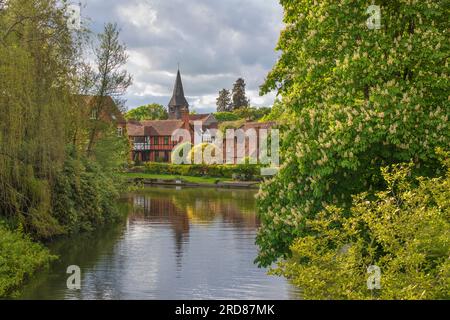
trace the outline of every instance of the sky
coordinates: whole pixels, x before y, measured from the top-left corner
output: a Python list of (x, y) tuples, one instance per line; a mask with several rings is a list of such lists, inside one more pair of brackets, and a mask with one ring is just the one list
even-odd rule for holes
[(199, 113), (215, 111), (217, 94), (222, 88), (231, 89), (237, 78), (243, 77), (247, 84), (247, 94), (253, 106), (269, 106), (273, 104), (275, 93), (260, 97), (259, 88), (279, 56), (275, 49), (282, 25), (282, 8), (277, 0), (109, 0), (82, 0), (82, 20), (95, 32), (101, 32), (105, 23), (116, 22), (121, 30), (120, 40), (126, 44), (129, 58), (126, 68), (132, 75), (134, 80), (125, 97), (129, 109), (150, 103), (158, 103), (167, 106), (171, 96), (179, 62), (185, 94), (191, 109)]

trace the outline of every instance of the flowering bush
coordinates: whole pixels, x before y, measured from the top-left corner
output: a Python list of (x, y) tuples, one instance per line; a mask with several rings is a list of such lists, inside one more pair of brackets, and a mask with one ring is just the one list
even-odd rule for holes
[(282, 128), (281, 147), (282, 166), (277, 176), (263, 185), (259, 195), (259, 210), (262, 223), (257, 240), (260, 250), (257, 260), (261, 265), (268, 265), (280, 258), (290, 256), (293, 240), (314, 234), (310, 222), (326, 207), (332, 204), (342, 209), (344, 214), (350, 214), (351, 195), (384, 189), (385, 183), (378, 168), (392, 164), (413, 161), (412, 175), (436, 176), (439, 163), (434, 151), (436, 147), (446, 147), (450, 144), (448, 88), (448, 58), (449, 44), (446, 34), (446, 15), (443, 1), (430, 0), (416, 1), (386, 1), (381, 4), (382, 24), (380, 30), (371, 30), (366, 27), (368, 1), (325, 0), (312, 2), (304, 0), (283, 0), (285, 29), (281, 33), (278, 48), (283, 53), (262, 88), (262, 94), (276, 89), (283, 98), (283, 104), (289, 114)]

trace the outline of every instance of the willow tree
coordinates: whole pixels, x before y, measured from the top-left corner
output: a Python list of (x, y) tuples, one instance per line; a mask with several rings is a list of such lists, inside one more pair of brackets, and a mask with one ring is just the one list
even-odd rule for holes
[(58, 233), (58, 225), (50, 214), (51, 201), (49, 188), (49, 180), (62, 164), (65, 156), (65, 146), (67, 139), (66, 124), (70, 121), (66, 116), (65, 107), (70, 99), (70, 87), (74, 53), (71, 34), (67, 27), (67, 20), (64, 14), (64, 7), (58, 6), (55, 0), (12, 0), (3, 3), (0, 9), (0, 61), (0, 209), (2, 216), (16, 219), (25, 226), (27, 231), (33, 231), (46, 235)]
[(290, 116), (285, 122), (281, 150), (283, 164), (278, 175), (263, 185), (259, 195), (259, 208), (262, 224), (257, 239), (260, 249), (257, 261), (266, 266), (279, 258), (290, 256), (290, 246), (294, 240), (315, 233), (308, 225), (324, 207), (331, 204), (344, 208), (343, 215), (348, 215), (352, 194), (383, 188), (380, 166), (412, 160), (415, 166), (412, 174), (433, 175), (438, 167), (434, 150), (438, 147), (448, 148), (450, 144), (448, 90), (449, 86), (448, 63), (449, 46), (446, 1), (433, 0), (411, 1), (390, 0), (373, 2), (380, 7), (381, 21), (379, 27), (370, 20), (377, 17), (369, 7), (368, 1), (356, 0), (283, 0), (285, 27), (280, 36), (278, 47), (282, 54), (262, 87), (262, 94), (275, 89), (283, 98), (283, 104)]

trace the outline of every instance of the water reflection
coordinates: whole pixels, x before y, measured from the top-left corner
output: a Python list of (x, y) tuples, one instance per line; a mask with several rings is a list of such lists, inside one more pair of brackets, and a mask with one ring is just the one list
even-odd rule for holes
[[(149, 188), (144, 191), (125, 195), (122, 205), (129, 211), (127, 219), (124, 223), (95, 233), (57, 242), (50, 249), (62, 258), (51, 266), (50, 271), (39, 276), (25, 288), (22, 298), (43, 299), (153, 299), (289, 299), (297, 296), (291, 286), (282, 279), (266, 275), (266, 270), (258, 269), (253, 263), (257, 250), (254, 241), (258, 223), (255, 213), (254, 191), (246, 190)], [(78, 291), (66, 290), (66, 267), (73, 264), (78, 265), (82, 268), (82, 289)]]

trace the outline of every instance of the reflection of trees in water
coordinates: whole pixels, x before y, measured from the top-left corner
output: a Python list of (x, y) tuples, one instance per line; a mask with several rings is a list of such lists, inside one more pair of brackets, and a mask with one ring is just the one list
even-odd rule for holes
[(139, 218), (143, 216), (147, 218), (161, 217), (166, 222), (181, 215), (187, 217), (190, 223), (195, 224), (204, 224), (213, 223), (218, 217), (222, 217), (224, 221), (237, 224), (241, 227), (256, 228), (258, 224), (255, 213), (254, 190), (234, 190), (198, 189), (196, 188), (177, 190), (166, 188), (152, 188), (144, 192), (131, 196), (131, 201), (133, 201), (135, 207), (134, 218)]
[(174, 232), (176, 249), (175, 250), (175, 254), (177, 262), (177, 266), (181, 267), (181, 262), (183, 250), (182, 251), (183, 242), (187, 241), (189, 234), (189, 228), (190, 226), (188, 217), (183, 210), (181, 210), (168, 198), (155, 197), (144, 194), (136, 194), (131, 196), (130, 200), (134, 205), (134, 210), (129, 217), (130, 221), (150, 220), (153, 223), (169, 224)]
[[(64, 298), (57, 295), (66, 289), (66, 281), (69, 275), (66, 272), (68, 265), (77, 265), (81, 267), (82, 285), (85, 281), (84, 276), (87, 270), (94, 268), (98, 263), (100, 256), (110, 256), (114, 254), (115, 246), (124, 233), (123, 223), (117, 223), (106, 227), (102, 228), (90, 233), (85, 233), (66, 238), (60, 239), (49, 245), (51, 252), (59, 256), (58, 260), (51, 264), (50, 270), (36, 275), (30, 283), (24, 288), (22, 298), (26, 299), (28, 293), (33, 294), (32, 299), (47, 299), (50, 297), (57, 299)], [(97, 292), (99, 296), (89, 298), (96, 298), (101, 299), (106, 287), (105, 282), (108, 282), (112, 291), (116, 279), (112, 274), (110, 281), (104, 281), (100, 283), (95, 282), (88, 284), (94, 287), (98, 286), (98, 290), (93, 290), (93, 292)], [(71, 297), (66, 298), (82, 298), (82, 291), (71, 291)]]
[(129, 196), (129, 200), (134, 206), (133, 212), (129, 217), (131, 221), (149, 220), (154, 223), (165, 223), (171, 226), (174, 232), (176, 247), (177, 264), (181, 263), (182, 249), (183, 244), (189, 238), (190, 224), (200, 226), (214, 223), (220, 217), (224, 223), (238, 227), (237, 230), (254, 229), (258, 228), (258, 221), (255, 214), (255, 191), (251, 190), (208, 189), (194, 188), (189, 188), (178, 190), (171, 188), (149, 188), (141, 192)]

